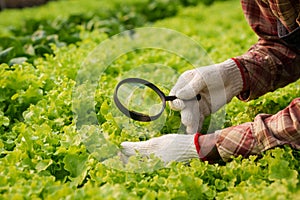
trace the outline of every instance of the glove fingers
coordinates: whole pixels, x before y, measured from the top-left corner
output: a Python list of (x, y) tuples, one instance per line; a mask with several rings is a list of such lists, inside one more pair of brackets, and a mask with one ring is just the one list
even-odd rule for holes
[(181, 88), (177, 88), (175, 95), (176, 93), (176, 95), (179, 99), (188, 100), (195, 97), (196, 95), (200, 93), (200, 91), (204, 89), (206, 86), (205, 82), (204, 82), (200, 73), (199, 70), (190, 70), (192, 71), (188, 71), (182, 75), (189, 74), (186, 76), (185, 83)]
[(133, 142), (123, 142), (121, 143), (122, 151), (122, 152), (124, 155), (129, 157), (136, 154), (136, 144)]
[(199, 117), (202, 115), (199, 108), (199, 102), (197, 101), (186, 101), (186, 107), (181, 112), (181, 119), (182, 123), (186, 126), (186, 130), (188, 134), (194, 134), (198, 131), (200, 118), (204, 118), (203, 117)]
[(185, 107), (184, 101), (183, 101), (179, 99), (175, 99), (175, 100), (169, 102), (169, 105), (171, 109), (178, 111), (183, 110)]
[(143, 155), (146, 156), (146, 152), (141, 152), (141, 148), (140, 148), (143, 144), (140, 143), (144, 143), (145, 146), (145, 142), (122, 142), (121, 145), (121, 153), (120, 151), (119, 156), (123, 163), (128, 163), (129, 157), (136, 155), (137, 152), (139, 152)]
[[(182, 108), (183, 110), (185, 106), (183, 101), (179, 99), (174, 99), (176, 100), (170, 101), (168, 102), (171, 109), (178, 111), (182, 110)], [(169, 94), (169, 96), (175, 96), (176, 88), (178, 84), (178, 81), (173, 88), (171, 90)]]
[(159, 146), (157, 142), (157, 139), (153, 138), (153, 139), (147, 141), (137, 142), (122, 142), (121, 145), (123, 154), (124, 154), (127, 156), (131, 156), (136, 154), (136, 152), (138, 152), (142, 155), (147, 156), (154, 152)]
[[(140, 155), (148, 157), (152, 154), (153, 154), (158, 157), (165, 161), (170, 161), (170, 159), (174, 159), (174, 157), (177, 151), (174, 148), (174, 142), (179, 141), (177, 140), (181, 141), (181, 139), (175, 134), (167, 134), (169, 135), (160, 136), (162, 137), (153, 138), (149, 140), (141, 142), (122, 142), (121, 145), (121, 152), (120, 156), (124, 163), (128, 162), (128, 157), (136, 155), (137, 151)], [(170, 154), (166, 151), (171, 151), (172, 153)]]
[(189, 81), (193, 79), (193, 75), (192, 71), (194, 70), (190, 70), (185, 72), (181, 75), (180, 76), (177, 81), (173, 87), (170, 92), (170, 95), (176, 95), (177, 91), (184, 87), (185, 86), (189, 83)]

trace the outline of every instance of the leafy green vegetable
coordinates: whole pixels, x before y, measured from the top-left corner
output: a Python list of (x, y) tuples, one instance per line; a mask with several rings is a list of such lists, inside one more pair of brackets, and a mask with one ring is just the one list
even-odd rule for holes
[[(224, 165), (216, 164), (212, 165), (194, 158), (189, 164), (172, 162), (165, 166), (161, 160), (152, 155), (148, 158), (144, 158), (139, 155), (133, 156), (125, 165), (120, 158), (120, 143), (124, 141), (141, 141), (164, 134), (180, 131), (180, 114), (169, 109), (160, 121), (150, 124), (135, 122), (119, 113), (112, 100), (113, 89), (118, 81), (127, 76), (138, 75), (157, 83), (162, 90), (167, 93), (181, 73), (190, 67), (186, 60), (162, 49), (140, 49), (120, 56), (110, 64), (100, 77), (93, 95), (88, 96), (88, 91), (80, 90), (79, 97), (74, 97), (73, 91), (81, 65), (90, 53), (94, 49), (112, 33), (142, 25), (146, 16), (132, 8), (148, 9), (147, 17), (160, 20), (153, 23), (157, 27), (165, 27), (180, 31), (203, 45), (214, 61), (218, 62), (246, 51), (250, 45), (256, 41), (256, 37), (250, 30), (244, 19), (238, 1), (218, 2), (209, 7), (201, 4), (194, 7), (182, 8), (175, 7), (172, 1), (151, 1), (153, 16), (150, 7), (142, 7), (147, 1), (131, 1), (130, 5), (122, 10), (113, 10), (118, 8), (113, 1), (104, 5), (111, 12), (73, 14), (60, 18), (41, 19), (39, 15), (48, 16), (59, 11), (52, 7), (57, 4), (60, 8), (65, 1), (52, 2), (47, 13), (43, 7), (40, 12), (36, 12), (37, 16), (23, 16), (28, 11), (19, 11), (26, 20), (26, 26), (19, 24), (17, 14), (14, 23), (19, 25), (2, 31), (11, 33), (14, 37), (3, 36), (1, 42), (1, 62), (7, 62), (0, 66), (0, 199), (249, 199), (297, 199), (300, 193), (299, 184), (300, 152), (287, 146), (266, 151), (261, 158), (255, 156), (245, 159), (239, 157)], [(247, 103), (235, 99), (226, 106), (226, 120), (225, 127), (253, 120), (255, 115), (262, 112), (275, 113), (289, 104), (292, 99), (300, 95), (299, 80), (294, 83)], [(80, 113), (73, 109), (76, 103), (85, 106), (85, 100), (92, 100), (98, 124), (89, 125), (78, 127)], [(77, 9), (81, 11), (86, 9), (95, 12), (92, 5), (99, 5), (97, 1), (87, 1), (78, 4)], [(197, 5), (196, 0), (182, 1), (189, 5)], [(17, 12), (12, 10), (4, 12), (9, 16)], [(71, 7), (76, 7), (74, 1), (67, 1)]]

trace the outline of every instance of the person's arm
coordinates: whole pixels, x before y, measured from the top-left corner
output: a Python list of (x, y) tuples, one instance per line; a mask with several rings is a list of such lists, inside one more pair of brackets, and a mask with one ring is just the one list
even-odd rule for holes
[[(171, 108), (181, 111), (182, 122), (187, 126), (187, 132), (193, 134), (201, 128), (204, 117), (213, 112), (231, 100), (233, 96), (240, 93), (239, 98), (243, 100), (250, 100), (297, 80), (300, 76), (300, 50), (290, 42), (294, 40), (287, 40), (281, 38), (277, 27), (278, 18), (282, 24), (287, 24), (288, 35), (299, 28), (299, 16), (296, 20), (289, 17), (287, 23), (281, 12), (274, 11), (282, 5), (276, 5), (270, 0), (242, 0), (242, 7), (250, 25), (260, 38), (258, 42), (245, 54), (216, 65), (188, 71), (181, 76), (171, 92), (180, 98), (171, 103)], [(197, 152), (202, 160), (215, 161), (221, 157), (224, 161), (230, 160), (231, 156), (242, 155), (246, 157), (253, 154), (258, 155), (263, 151), (279, 145), (288, 144), (300, 150), (299, 142), (300, 118), (299, 99), (295, 99), (288, 108), (273, 116), (269, 115), (258, 115), (253, 123), (247, 123), (234, 127), (227, 128), (214, 133), (201, 136), (198, 134), (185, 136), (173, 134), (151, 139), (144, 142), (125, 142), (121, 144), (123, 148), (122, 152), (127, 156), (134, 155), (136, 150), (145, 155), (155, 154), (165, 160), (185, 161), (189, 159), (197, 157)], [(292, 4), (298, 14), (300, 9), (299, 0), (287, 1)], [(200, 93), (203, 98), (199, 101), (184, 101)], [(297, 28), (292, 28), (293, 19)], [(197, 151), (193, 148), (192, 141), (195, 143)], [(297, 43), (299, 37), (293, 37)], [(285, 1), (275, 1), (285, 4)]]
[(295, 81), (300, 78), (300, 54), (297, 54), (290, 49), (283, 45), (279, 43), (273, 42), (269, 42), (261, 39), (258, 43), (251, 48), (248, 52), (241, 56), (235, 58), (236, 63), (244, 70), (244, 80), (245, 86), (243, 90), (238, 97), (242, 100), (247, 101), (261, 96), (268, 92), (276, 90), (278, 88), (286, 86), (286, 85)]
[[(256, 116), (253, 122), (245, 123), (237, 126), (231, 127), (218, 131), (212, 134), (217, 134), (216, 146), (219, 154), (221, 156), (222, 160), (226, 162), (231, 160), (233, 155), (235, 157), (241, 155), (244, 157), (247, 157), (251, 155), (259, 155), (263, 152), (269, 149), (286, 144), (296, 149), (300, 149), (300, 98), (295, 98), (286, 108), (274, 115), (262, 114)], [(201, 142), (201, 138), (199, 141)]]
[[(299, 28), (300, 20), (299, 14), (300, 8), (300, 2), (295, 0), (285, 1), (264, 1), (260, 0), (256, 1), (248, 0), (241, 0), (242, 6), (246, 18), (249, 24), (259, 38), (258, 42), (249, 49), (249, 51), (242, 55), (235, 58), (234, 59), (243, 73), (244, 87), (242, 92), (238, 97), (243, 100), (247, 100), (254, 99), (266, 93), (286, 85), (297, 80), (300, 76), (300, 48), (299, 44), (300, 34)], [(289, 45), (283, 38), (288, 36), (291, 41)], [(290, 33), (299, 35), (290, 37)]]
[[(170, 92), (170, 95), (174, 95), (179, 98), (169, 103), (171, 108), (181, 112), (181, 121), (186, 127), (186, 132), (192, 134), (201, 130), (204, 118), (213, 113), (230, 101), (235, 96), (242, 100), (247, 101), (253, 99), (297, 80), (300, 76), (300, 31), (297, 17), (300, 10), (300, 2), (295, 0), (285, 2), (280, 0), (278, 5), (270, 0), (259, 0), (255, 1), (251, 0), (242, 0), (242, 6), (246, 17), (250, 25), (259, 38), (258, 42), (254, 45), (244, 54), (217, 64), (186, 71), (180, 77)], [(195, 101), (187, 101), (198, 94), (203, 97), (199, 102)], [(299, 6), (292, 6), (296, 11), (294, 14), (290, 9), (292, 2)], [(286, 13), (292, 13), (287, 20)], [(288, 24), (286, 29), (283, 24)], [(283, 29), (287, 32), (282, 31)]]
[(261, 155), (261, 153), (269, 149), (286, 144), (296, 149), (300, 149), (300, 98), (296, 98), (286, 108), (274, 115), (264, 114), (257, 115), (254, 121), (216, 131), (213, 133), (203, 135), (199, 134), (191, 135), (169, 134), (142, 142), (123, 142), (121, 145), (124, 156), (129, 157), (136, 154), (136, 150), (142, 155), (147, 156), (153, 154), (159, 157), (165, 162), (176, 161), (188, 161), (193, 158), (199, 158), (203, 161), (207, 161), (211, 163), (226, 162), (230, 161), (232, 158), (241, 155), (246, 158), (252, 155)]

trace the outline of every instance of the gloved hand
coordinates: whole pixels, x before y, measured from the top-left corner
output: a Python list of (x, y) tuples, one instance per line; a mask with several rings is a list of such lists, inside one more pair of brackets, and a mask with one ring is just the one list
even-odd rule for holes
[[(243, 81), (241, 73), (235, 62), (231, 58), (222, 63), (198, 68), (184, 72), (179, 78), (177, 82), (170, 92), (171, 96), (175, 95), (179, 98), (170, 102), (170, 107), (175, 110), (181, 111), (181, 121), (186, 127), (186, 132), (189, 134), (193, 134), (201, 130), (203, 123), (205, 117), (215, 112), (241, 92), (243, 88)], [(197, 94), (201, 94), (201, 100), (197, 101), (195, 97)], [(195, 100), (189, 100), (193, 98)]]
[(166, 135), (159, 137), (153, 138), (149, 140), (140, 142), (125, 142), (121, 143), (122, 150), (123, 156), (129, 157), (136, 154), (137, 150), (142, 156), (150, 156), (150, 154), (154, 154), (156, 156), (160, 158), (166, 163), (173, 161), (181, 161), (185, 162), (193, 158), (198, 158), (198, 154), (195, 147), (194, 142), (194, 135), (170, 134)]
[(218, 137), (219, 131), (209, 134), (202, 135), (198, 133), (193, 135), (173, 134), (164, 135), (160, 137), (153, 138), (147, 141), (139, 142), (125, 142), (121, 143), (122, 151), (121, 158), (126, 162), (130, 156), (135, 155), (137, 151), (143, 156), (149, 156), (152, 154), (160, 158), (166, 163), (171, 161), (186, 162), (193, 158), (199, 158), (202, 160), (207, 160), (211, 162), (222, 160), (216, 148), (216, 144)]

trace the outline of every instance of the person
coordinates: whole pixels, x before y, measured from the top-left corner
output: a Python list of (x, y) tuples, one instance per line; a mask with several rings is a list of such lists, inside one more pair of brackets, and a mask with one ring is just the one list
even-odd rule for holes
[[(202, 135), (199, 132), (205, 117), (215, 112), (236, 96), (242, 101), (249, 101), (297, 80), (300, 76), (300, 1), (296, 0), (241, 0), (242, 9), (249, 24), (258, 36), (258, 42), (251, 47), (246, 53), (218, 64), (198, 68), (184, 72), (170, 91), (170, 95), (175, 95), (179, 98), (170, 103), (171, 108), (181, 112), (181, 121), (186, 127), (187, 134), (168, 134), (145, 141), (139, 142), (121, 142), (122, 152), (127, 158), (139, 151), (141, 155), (147, 156), (154, 154), (166, 162), (175, 161), (187, 161), (193, 158), (199, 158), (212, 163), (216, 162), (229, 161), (235, 156), (241, 155), (246, 158), (251, 155), (260, 155), (265, 151), (274, 147), (287, 144), (296, 149), (300, 149), (300, 98), (296, 98), (284, 109), (274, 115), (266, 114), (260, 114), (256, 116), (253, 122), (249, 122)], [(201, 93), (201, 100), (186, 101), (194, 96)]]

